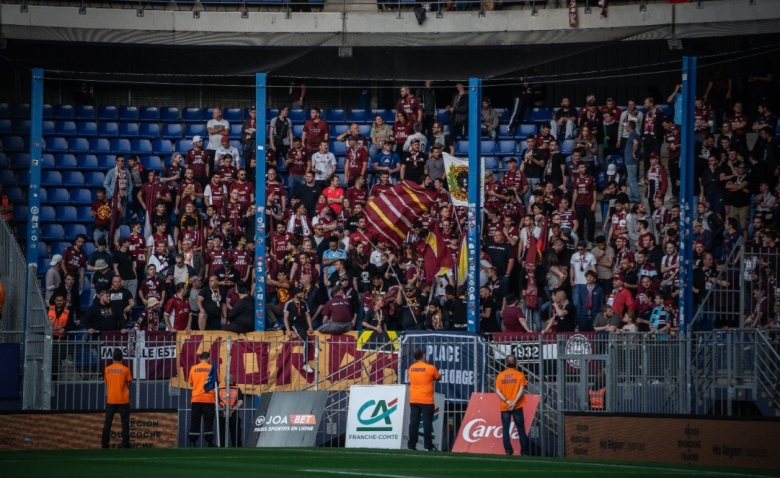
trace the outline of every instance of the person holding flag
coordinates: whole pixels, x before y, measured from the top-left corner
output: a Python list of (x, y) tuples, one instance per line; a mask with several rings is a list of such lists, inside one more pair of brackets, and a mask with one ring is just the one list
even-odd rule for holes
[(191, 421), (189, 435), (190, 446), (194, 448), (201, 435), (201, 418), (203, 421), (203, 435), (208, 447), (215, 447), (213, 430), (215, 421), (217, 392), (216, 387), (219, 382), (216, 367), (210, 364), (210, 352), (201, 352), (200, 357), (200, 362), (192, 366), (189, 372), (188, 381), (191, 387)]

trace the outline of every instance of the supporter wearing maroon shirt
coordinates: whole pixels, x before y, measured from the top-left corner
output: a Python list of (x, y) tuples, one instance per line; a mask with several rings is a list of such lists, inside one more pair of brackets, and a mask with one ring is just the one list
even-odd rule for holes
[(507, 194), (514, 196), (514, 193), (521, 197), (525, 195), (528, 190), (529, 186), (527, 179), (523, 171), (517, 169), (517, 159), (510, 157), (505, 162), (507, 169), (502, 180), (502, 184)]
[(290, 275), (290, 279), (295, 287), (302, 287), (302, 282), (301, 280), (304, 275), (311, 275), (312, 283), (317, 284), (319, 283), (319, 272), (316, 266), (312, 263), (310, 254), (306, 252), (302, 252), (297, 255), (296, 260), (293, 264)]
[(83, 247), (86, 242), (87, 238), (84, 234), (78, 234), (73, 245), (67, 248), (63, 254), (60, 264), (64, 276), (69, 274), (80, 278), (80, 290), (84, 290), (84, 278), (87, 259), (87, 254), (83, 251)]
[(168, 166), (163, 167), (161, 178), (161, 182), (165, 183), (169, 188), (172, 195), (175, 195), (178, 187), (178, 182), (184, 175), (183, 156), (178, 152), (173, 154), (171, 162)]
[(150, 214), (149, 208), (154, 205), (159, 201), (170, 203), (171, 199), (170, 191), (164, 183), (160, 182), (158, 172), (154, 170), (148, 170), (148, 181), (139, 190), (136, 197), (142, 208), (148, 214)]
[(255, 202), (254, 191), (254, 187), (251, 183), (247, 181), (247, 171), (242, 169), (238, 173), (238, 180), (231, 184), (228, 190), (231, 194), (234, 190), (238, 192), (237, 200), (241, 205), (244, 210)]
[(571, 209), (569, 199), (563, 196), (558, 203), (558, 208), (552, 213), (552, 217), (559, 217), (562, 230), (566, 228), (576, 232), (579, 228), (579, 223), (575, 212)]
[(606, 98), (606, 104), (600, 107), (599, 109), (602, 114), (609, 112), (612, 114), (613, 118), (618, 119), (622, 116), (622, 112), (621, 108), (617, 107), (613, 98), (609, 97), (610, 98)]
[(393, 184), (390, 183), (390, 176), (387, 171), (383, 171), (379, 173), (380, 178), (380, 182), (373, 185), (370, 192), (370, 196), (377, 197), (393, 187)]
[(267, 170), (266, 194), (274, 193), (276, 199), (275, 203), (279, 205), (282, 209), (286, 209), (286, 197), (287, 195), (284, 186), (281, 182), (276, 170), (277, 169), (271, 168)]
[(131, 224), (131, 232), (128, 237), (129, 243), (129, 251), (134, 258), (135, 262), (137, 276), (141, 278), (146, 262), (146, 256), (145, 239), (142, 234), (142, 227), (140, 222), (135, 222)]
[(353, 312), (349, 300), (343, 297), (343, 292), (340, 286), (336, 285), (333, 289), (332, 294), (333, 298), (326, 303), (322, 312), (323, 324), (317, 331), (327, 333), (340, 334), (351, 330), (356, 319), (356, 312)]
[(550, 133), (550, 124), (543, 124), (540, 129), (538, 133), (535, 137), (535, 143), (537, 147), (545, 153), (545, 155), (549, 156), (550, 143), (556, 140)]
[(359, 145), (358, 139), (354, 134), (347, 139), (349, 148), (346, 155), (346, 167), (344, 181), (349, 187), (353, 186), (357, 177), (365, 177), (369, 160), (367, 150)]
[(733, 114), (728, 117), (728, 122), (731, 126), (731, 128), (735, 135), (736, 139), (734, 146), (744, 154), (747, 148), (746, 137), (748, 123), (748, 119), (747, 115), (743, 113), (743, 104), (740, 102), (735, 102), (733, 106)]
[(293, 137), (293, 146), (288, 152), (285, 161), (285, 165), (287, 170), (288, 182), (289, 187), (288, 191), (289, 197), (297, 195), (299, 187), (305, 183), (304, 177), (308, 168), (309, 158), (308, 151), (304, 148), (300, 137)]
[(710, 109), (704, 104), (704, 99), (698, 96), (695, 100), (694, 119), (694, 131), (697, 142), (704, 142), (704, 136), (711, 131), (712, 113)]
[(502, 329), (504, 332), (517, 333), (525, 333), (530, 332), (524, 315), (521, 309), (517, 306), (518, 298), (513, 294), (508, 294), (506, 297), (506, 307), (501, 311)]
[(191, 311), (189, 301), (186, 297), (189, 292), (189, 288), (183, 282), (176, 285), (176, 290), (174, 296), (169, 299), (166, 304), (164, 310), (164, 318), (167, 330), (171, 332), (184, 331), (191, 332)]
[(219, 174), (221, 178), (221, 183), (228, 186), (234, 182), (237, 178), (238, 171), (233, 165), (233, 158), (230, 154), (226, 154), (221, 158), (220, 165), (216, 169), (215, 174)]
[(367, 204), (368, 194), (365, 188), (365, 180), (364, 176), (360, 176), (355, 179), (354, 185), (348, 189), (344, 197), (348, 199), (353, 206), (358, 205), (364, 206)]
[(154, 297), (162, 303), (165, 303), (166, 289), (166, 284), (161, 279), (157, 277), (156, 265), (150, 264), (147, 268), (147, 278), (141, 281), (138, 291), (139, 291), (139, 297), (144, 306), (146, 306), (149, 299)]
[(221, 210), (227, 198), (226, 195), (226, 188), (221, 181), (221, 177), (219, 172), (215, 172), (215, 173), (211, 180), (204, 190), (204, 201), (206, 206), (214, 206), (217, 211)]
[(396, 112), (402, 112), (405, 116), (406, 121), (411, 124), (415, 122), (422, 121), (424, 112), (419, 98), (410, 93), (409, 86), (402, 86), (400, 89), (400, 97), (397, 102), (396, 107)]
[(291, 233), (286, 232), (284, 223), (280, 222), (276, 224), (276, 229), (270, 236), (271, 251), (277, 262), (281, 263), (282, 262), (287, 251), (287, 242), (291, 239), (295, 239), (295, 236)]
[(233, 268), (237, 270), (242, 281), (247, 282), (249, 278), (252, 265), (254, 258), (254, 254), (246, 250), (247, 240), (245, 236), (238, 236), (236, 248), (230, 253), (230, 256), (233, 261)]
[(196, 204), (196, 199), (203, 197), (203, 187), (200, 182), (195, 180), (196, 176), (194, 170), (189, 167), (185, 171), (185, 179), (180, 184), (177, 190), (177, 194), (174, 212), (174, 214), (178, 215), (181, 209), (187, 204), (191, 203)]
[(185, 166), (192, 169), (195, 177), (202, 187), (208, 183), (210, 172), (210, 162), (208, 152), (202, 149), (202, 137), (195, 135), (192, 141), (193, 148), (187, 152), (185, 160)]
[(225, 258), (229, 257), (230, 253), (221, 247), (223, 243), (222, 238), (214, 235), (213, 240), (214, 247), (206, 252), (204, 256), (206, 268), (205, 276), (209, 276), (214, 275), (215, 271), (223, 267), (223, 262)]
[(650, 161), (650, 168), (646, 170), (645, 179), (645, 197), (648, 201), (651, 216), (655, 209), (655, 198), (664, 198), (668, 187), (668, 181), (665, 169), (660, 163), (659, 157), (651, 152)]
[(403, 111), (396, 111), (396, 119), (392, 128), (393, 133), (392, 135), (395, 141), (394, 151), (399, 155), (399, 157), (403, 155), (403, 147), (409, 135), (412, 134), (413, 128), (413, 123), (407, 120)]
[(328, 141), (329, 137), (329, 127), (326, 121), (320, 118), (320, 109), (317, 107), (313, 107), (310, 113), (311, 119), (305, 122), (302, 135), (302, 140), (306, 148), (312, 154), (319, 151), (319, 145), (321, 141)]
[(642, 132), (642, 150), (644, 162), (644, 170), (646, 171), (649, 167), (649, 162), (650, 154), (654, 152), (660, 156), (661, 152), (661, 141), (663, 137), (662, 124), (662, 119), (663, 115), (661, 111), (657, 109), (653, 98), (649, 97), (644, 100), (644, 105), (648, 110), (644, 113)]
[(511, 196), (505, 192), (502, 183), (496, 180), (494, 175), (490, 170), (485, 172), (484, 186), (485, 208), (488, 209), (494, 208), (499, 209), (504, 201), (508, 201), (513, 195)]
[(586, 236), (586, 232), (585, 228), (587, 224), (587, 240), (592, 243), (595, 235), (595, 209), (597, 200), (596, 195), (595, 181), (593, 177), (587, 174), (587, 165), (581, 162), (578, 166), (577, 176), (572, 178), (573, 191), (573, 200), (576, 214), (579, 225), (577, 232), (578, 237), (583, 240)]

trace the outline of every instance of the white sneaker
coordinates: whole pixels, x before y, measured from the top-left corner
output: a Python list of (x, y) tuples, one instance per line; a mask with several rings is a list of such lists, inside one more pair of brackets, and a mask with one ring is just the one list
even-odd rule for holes
[(314, 373), (314, 369), (312, 369), (307, 363), (305, 366), (304, 364), (303, 370), (308, 373)]

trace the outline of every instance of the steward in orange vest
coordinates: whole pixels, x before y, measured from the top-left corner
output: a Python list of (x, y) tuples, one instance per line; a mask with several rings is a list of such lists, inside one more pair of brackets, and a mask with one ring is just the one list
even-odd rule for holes
[[(226, 448), (227, 444), (225, 433), (226, 428), (229, 428), (232, 446), (237, 447), (242, 447), (243, 437), (241, 423), (239, 416), (244, 402), (244, 395), (240, 389), (234, 385), (235, 380), (232, 375), (228, 375), (224, 386), (220, 387), (218, 391), (220, 414), (219, 412), (220, 425), (219, 429), (221, 446)], [(227, 426), (224, 425), (227, 420)]]
[(62, 295), (56, 295), (54, 298), (54, 304), (49, 306), (47, 314), (48, 320), (52, 326), (53, 336), (54, 339), (59, 340), (65, 339), (65, 335), (70, 315), (70, 311), (66, 306), (65, 297)]

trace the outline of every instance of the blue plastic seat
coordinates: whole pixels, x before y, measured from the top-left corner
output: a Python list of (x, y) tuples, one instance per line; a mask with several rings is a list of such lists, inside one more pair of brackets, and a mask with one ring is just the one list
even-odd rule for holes
[(56, 127), (54, 121), (48, 120), (42, 120), (42, 136), (46, 137), (50, 136), (54, 136), (56, 133)]
[(508, 123), (510, 119), (511, 113), (510, 109), (506, 108), (494, 108), (499, 115), (499, 120), (500, 124), (506, 124)]
[(69, 197), (71, 204), (78, 205), (90, 205), (92, 202), (92, 194), (89, 189), (79, 188), (75, 188), (70, 190), (70, 197)]
[(392, 125), (395, 121), (396, 114), (396, 110), (394, 109), (389, 109), (391, 110), (386, 110), (386, 111), (383, 117), (385, 123)]
[(213, 113), (214, 107), (206, 107), (202, 108), (202, 121), (205, 123), (212, 119), (213, 119)]
[(48, 104), (43, 104), (42, 107), (42, 118), (45, 120), (50, 120), (54, 119), (54, 117), (52, 105)]
[(130, 122), (120, 123), (118, 130), (120, 138), (124, 138), (131, 139), (138, 138), (140, 133), (138, 123)]
[[(5, 152), (22, 152), (27, 150), (27, 142), (24, 137), (18, 136), (4, 136), (2, 139), (2, 150)], [(67, 144), (64, 138), (56, 138), (62, 141), (57, 143), (62, 146), (64, 141), (65, 148)]]
[(61, 241), (65, 239), (65, 234), (64, 227), (59, 224), (50, 224), (46, 223), (41, 225), (41, 236), (43, 240), (48, 241)]
[(150, 155), (152, 156), (141, 156), (140, 158), (141, 162), (147, 170), (151, 169), (159, 172), (162, 168), (162, 162), (159, 156)]
[(90, 105), (76, 105), (75, 112), (75, 119), (82, 121), (94, 121), (96, 116), (95, 110), (94, 106)]
[(105, 170), (110, 169), (116, 166), (116, 155), (107, 154), (97, 155), (98, 165), (98, 170)]
[(343, 173), (345, 168), (346, 157), (344, 156), (341, 156), (337, 157), (337, 166), (336, 173)]
[[(181, 121), (184, 123), (202, 123), (202, 113), (200, 108), (194, 107), (184, 107), (181, 112)], [(208, 119), (211, 119), (210, 115)]]
[[(31, 128), (31, 120), (20, 120), (18, 119), (11, 122), (12, 127), (12, 131), (3, 133), (4, 135), (13, 134), (23, 136), (29, 135)], [(50, 122), (52, 127), (53, 130), (53, 122)], [(6, 121), (11, 121), (10, 119)]]
[(279, 109), (277, 108), (271, 108), (266, 110), (266, 119), (269, 121), (279, 115)]
[(496, 171), (498, 168), (499, 164), (498, 157), (494, 157), (490, 156), (492, 157), (485, 157), (484, 160), (484, 166), (486, 171)]
[(501, 140), (506, 140), (511, 139), (514, 137), (509, 135), (508, 126), (509, 125), (499, 125), (498, 134), (498, 139)]
[(123, 105), (119, 107), (119, 122), (139, 122), (139, 111), (137, 107), (128, 105)]
[(95, 219), (91, 217), (90, 211), (91, 213), (91, 206), (76, 206), (77, 212), (77, 216), (78, 222), (82, 223), (86, 223), (91, 222)]
[(9, 119), (0, 119), (0, 135), (8, 135), (12, 133), (14, 129), (13, 126), (13, 122)]
[(56, 165), (55, 164), (55, 158), (53, 154), (45, 153), (41, 155), (41, 165), (42, 169), (55, 169)]
[(243, 111), (243, 120), (245, 121), (250, 119), (250, 108), (244, 108)]
[(239, 152), (242, 152), (243, 150), (243, 146), (240, 141), (235, 140), (231, 140), (229, 144), (231, 147), (235, 147)]
[(288, 118), (294, 123), (298, 122), (300, 123), (306, 121), (307, 117), (306, 112), (302, 109), (293, 109), (289, 111)]
[(347, 147), (345, 142), (337, 141), (331, 141), (329, 149), (330, 152), (337, 156), (340, 155), (345, 155)]
[(53, 105), (53, 112), (55, 120), (71, 120), (75, 119), (75, 108), (71, 105), (58, 105)]
[(302, 124), (294, 124), (292, 128), (294, 137), (301, 137), (303, 132), (303, 129), (304, 125)]
[(76, 134), (81, 137), (94, 137), (98, 136), (98, 127), (96, 123), (91, 121), (82, 121), (77, 123), (77, 129)]
[(42, 222), (55, 222), (55, 212), (54, 207), (50, 206), (42, 206), (40, 209), (39, 220)]
[(119, 127), (118, 123), (114, 122), (101, 122), (98, 126), (98, 136), (106, 138), (111, 138), (119, 136)]
[(346, 123), (346, 114), (345, 110), (341, 109), (331, 109), (327, 111), (326, 118), (327, 123)]
[(74, 170), (78, 169), (78, 165), (75, 155), (71, 154), (60, 153), (60, 154), (55, 155), (55, 168), (60, 171), (67, 170)]
[(84, 173), (84, 182), (85, 186), (91, 188), (102, 187), (105, 179), (105, 174), (102, 172), (98, 172), (92, 171)]
[(75, 154), (85, 154), (90, 152), (90, 140), (86, 138), (70, 138), (68, 141), (68, 151)]
[(349, 126), (345, 124), (341, 124), (339, 125), (332, 125), (330, 128), (330, 137), (334, 139), (338, 136), (342, 134), (347, 132), (349, 130)]
[[(56, 242), (51, 243), (51, 254), (54, 255), (58, 254), (62, 255), (67, 249), (73, 245), (69, 242), (65, 242), (61, 240), (65, 238), (64, 237)], [(64, 235), (64, 230), (63, 233)]]
[(0, 170), (6, 169), (10, 167), (9, 165), (8, 158), (6, 154), (2, 152), (0, 152)]
[(208, 138), (208, 133), (205, 124), (188, 124), (186, 128), (185, 138), (190, 139), (197, 135), (198, 135), (204, 138)]
[(574, 144), (574, 140), (566, 140), (562, 142), (560, 149), (561, 153), (565, 155), (570, 155), (573, 149)]
[(374, 120), (377, 115), (379, 115), (384, 119), (385, 116), (387, 111), (386, 109), (371, 109), (371, 115), (369, 119), (369, 122), (373, 123)]
[(154, 123), (160, 122), (160, 112), (158, 108), (153, 106), (142, 106), (139, 111), (139, 118), (141, 122)]
[[(19, 222), (26, 223), (28, 222), (28, 208), (22, 205), (13, 206), (13, 218), (15, 222)], [(20, 237), (26, 237), (26, 230), (25, 232), (25, 236)], [(22, 225), (26, 228), (26, 224)]]
[(525, 121), (536, 123), (540, 123), (549, 122), (552, 117), (552, 112), (549, 108), (543, 107), (541, 108), (533, 108), (527, 110), (526, 115)]
[(243, 127), (242, 123), (239, 123), (235, 124), (231, 123), (230, 126), (230, 130), (228, 135), (231, 140), (240, 140), (241, 138), (241, 132)]
[(173, 150), (172, 142), (167, 139), (155, 139), (151, 144), (152, 153), (156, 155), (163, 155), (163, 156), (172, 154)]
[(187, 139), (181, 139), (183, 140), (178, 140), (175, 145), (175, 152), (178, 152), (184, 154), (191, 149), (192, 149), (192, 145), (191, 140)]
[[(68, 139), (61, 137), (49, 137), (45, 139), (45, 148), (47, 152), (52, 153), (63, 153), (68, 152)], [(10, 148), (3, 148), (10, 151)]]
[(513, 140), (505, 140), (499, 141), (496, 152), (500, 155), (512, 156), (516, 154), (517, 146), (516, 142)]
[(16, 184), (20, 186), (29, 186), (30, 182), (31, 174), (29, 170), (22, 170), (17, 172), (16, 179)]
[(0, 103), (0, 118), (10, 118), (11, 116), (11, 111), (10, 107), (8, 103)]
[[(58, 206), (55, 211), (55, 218), (58, 223), (62, 223), (77, 222), (77, 212), (75, 206)], [(75, 237), (75, 235), (68, 235), (68, 237)]]
[(16, 170), (29, 170), (31, 165), (30, 153), (12, 153), (10, 159), (10, 168)]
[(139, 133), (140, 138), (145, 139), (156, 139), (160, 137), (161, 133), (161, 129), (159, 123), (141, 123)]
[[(75, 239), (80, 233), (89, 237), (86, 226), (79, 224), (66, 224), (65, 227), (65, 237)], [(76, 219), (74, 216), (73, 223)], [(75, 207), (74, 210), (75, 215)]]
[(93, 138), (89, 140), (89, 148), (90, 152), (94, 154), (109, 153), (111, 150), (110, 143), (109, 139), (105, 138)]
[(99, 165), (98, 160), (96, 155), (92, 154), (82, 154), (77, 156), (77, 161), (78, 169), (83, 170), (94, 170), (99, 169)]
[(525, 138), (530, 135), (536, 135), (538, 131), (536, 124), (521, 124), (517, 130), (516, 135), (521, 138)]
[(98, 120), (101, 122), (107, 121), (110, 122), (117, 122), (119, 119), (119, 114), (118, 110), (116, 106), (110, 106), (104, 105), (98, 107)]
[(171, 124), (164, 124), (162, 128), (161, 137), (164, 139), (173, 140), (177, 140), (183, 138), (183, 132), (182, 125), (178, 123), (173, 123)]
[(467, 155), (468, 153), (468, 141), (464, 141), (460, 140), (462, 141), (457, 141), (455, 145), (455, 154), (458, 155)]
[(26, 198), (22, 189), (17, 187), (13, 187), (4, 190), (6, 195), (8, 196), (10, 202), (17, 204), (26, 202)]
[(492, 141), (488, 140), (482, 140), (481, 143), (481, 154), (485, 155), (486, 154), (491, 154), (495, 152), (496, 152), (496, 143)]
[(83, 173), (79, 171), (67, 171), (62, 173), (63, 184), (68, 187), (83, 187), (85, 183), (85, 179)]
[(67, 188), (49, 188), (47, 191), (47, 199), (46, 203), (56, 205), (60, 204), (63, 205), (69, 204), (70, 200), (70, 195)]
[(110, 149), (111, 153), (119, 155), (126, 155), (131, 153), (131, 147), (129, 139), (112, 139), (110, 142)]
[(31, 117), (30, 110), (31, 112), (30, 105), (26, 103), (23, 103), (14, 105), (13, 110), (13, 118), (21, 118), (28, 119)]
[(178, 108), (169, 106), (165, 106), (160, 109), (160, 120), (164, 123), (177, 123), (181, 121), (180, 113)]
[(17, 179), (13, 172), (9, 169), (0, 169), (0, 184), (3, 184), (5, 186), (11, 186), (17, 184)]
[(436, 116), (436, 121), (440, 123), (445, 123), (449, 121), (450, 115), (449, 111), (447, 109), (439, 108), (441, 109), (437, 109)]
[(131, 153), (138, 155), (148, 155), (152, 153), (152, 145), (150, 140), (146, 139), (133, 139), (130, 145)]
[(369, 142), (370, 140), (370, 135), (371, 125), (365, 124), (363, 125), (358, 125), (359, 133), (360, 134), (366, 137)]
[(351, 109), (348, 115), (348, 121), (361, 124), (369, 121), (367, 111), (364, 109)]
[(223, 118), (232, 124), (235, 123), (239, 123), (239, 124), (243, 122), (243, 110), (240, 108), (225, 108), (223, 111)]

